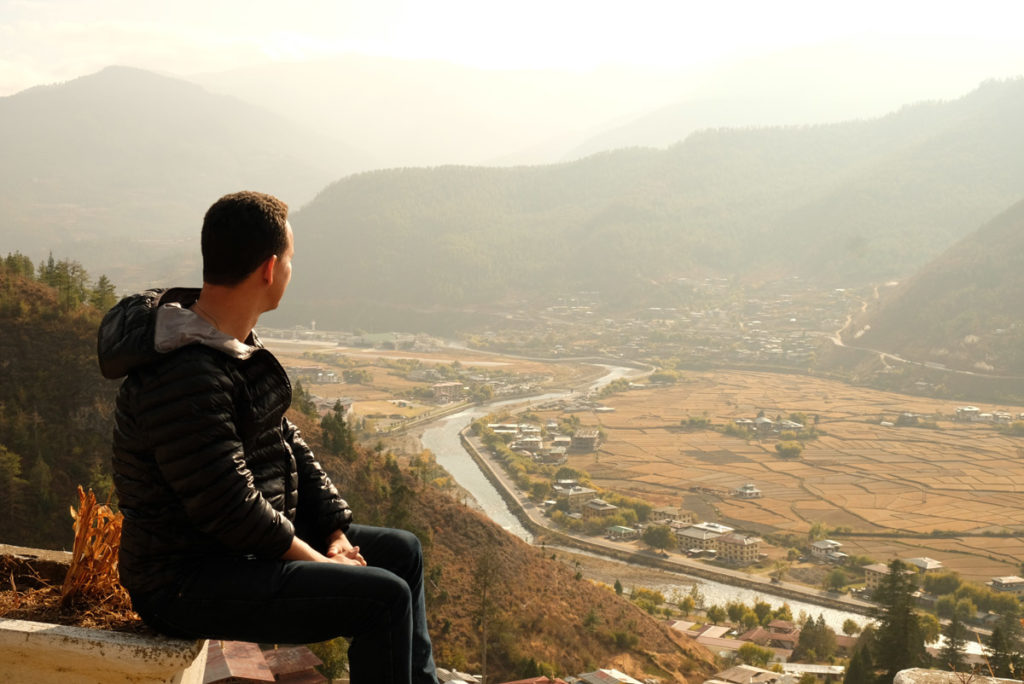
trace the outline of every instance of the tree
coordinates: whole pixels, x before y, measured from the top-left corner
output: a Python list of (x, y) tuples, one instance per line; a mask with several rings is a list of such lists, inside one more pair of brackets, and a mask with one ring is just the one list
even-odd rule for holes
[(952, 594), (958, 590), (962, 583), (960, 577), (956, 572), (951, 571), (942, 573), (928, 573), (923, 576), (923, 589), (929, 593), (938, 596)]
[(937, 641), (942, 633), (942, 627), (938, 618), (930, 613), (922, 613), (918, 615), (918, 622), (920, 626), (923, 639), (926, 645)]
[(848, 618), (844, 622), (842, 626), (842, 630), (845, 635), (850, 636), (854, 635), (860, 632), (861, 628), (859, 624), (852, 619)]
[(788, 603), (784, 603), (774, 611), (773, 618), (777, 620), (783, 620), (789, 622), (793, 622), (793, 616), (791, 608)]
[[(18, 525), (24, 521), (23, 506), (24, 495), (28, 482), (21, 477), (21, 457), (0, 444), (0, 532), (6, 533), (10, 532), (9, 526)], [(11, 534), (5, 534), (4, 538), (11, 538)]]
[(737, 649), (737, 655), (745, 664), (763, 668), (770, 662), (774, 655), (773, 651), (767, 648), (762, 647), (752, 642), (745, 642)]
[(872, 667), (868, 659), (868, 652), (866, 648), (858, 648), (854, 653), (851, 659), (843, 680), (843, 684), (873, 684)]
[(642, 538), (643, 542), (653, 549), (660, 550), (664, 550), (673, 547), (676, 542), (675, 537), (671, 529), (667, 526), (651, 525), (644, 530)]
[(839, 592), (847, 584), (847, 577), (841, 568), (833, 568), (828, 574), (824, 582), (824, 586), (826, 590)]
[(618, 578), (616, 579), (614, 585), (614, 590), (616, 594), (621, 596), (623, 592), (623, 586)]
[(472, 573), (472, 585), (475, 602), (473, 619), (480, 634), (481, 662), (482, 681), (487, 681), (487, 661), (489, 641), (488, 629), (495, 618), (498, 610), (498, 605), (494, 595), (498, 589), (499, 583), (500, 562), (490, 544), (479, 550)]
[(767, 625), (773, 618), (772, 608), (770, 604), (762, 600), (756, 600), (754, 605), (753, 610), (758, 619), (759, 624), (763, 626)]
[(922, 628), (914, 609), (912, 595), (916, 588), (912, 574), (901, 560), (895, 559), (889, 564), (889, 572), (881, 581), (873, 596), (880, 607), (873, 613), (877, 623), (874, 646), (875, 666), (882, 670), (887, 681), (892, 681), (900, 670), (922, 666), (927, 663), (927, 656)]
[(89, 299), (90, 304), (101, 312), (105, 312), (114, 306), (117, 302), (114, 285), (105, 275), (101, 275), (90, 294)]
[(799, 442), (791, 440), (781, 441), (775, 444), (775, 449), (779, 455), (785, 458), (796, 458), (802, 453), (803, 445)]
[(297, 380), (293, 388), (291, 407), (308, 417), (315, 418), (319, 415), (316, 405), (311, 395), (304, 387), (300, 381)]
[(716, 625), (726, 619), (727, 615), (726, 610), (720, 606), (716, 605), (713, 605), (706, 609), (706, 616), (709, 621)]
[(812, 662), (829, 659), (835, 651), (836, 645), (835, 632), (827, 626), (821, 614), (816, 621), (808, 617), (801, 630), (798, 642), (793, 654), (794, 659)]
[(737, 623), (741, 621), (748, 608), (742, 602), (732, 601), (727, 604), (726, 607), (728, 618), (731, 622)]
[(1009, 678), (1016, 678), (1024, 668), (1024, 643), (1022, 639), (1024, 631), (1016, 613), (1002, 615), (992, 630), (988, 645), (991, 654), (989, 661), (996, 677)]
[(962, 621), (959, 612), (955, 611), (944, 632), (946, 640), (940, 654), (940, 663), (955, 672), (963, 671), (964, 657), (967, 635), (967, 630)]
[(350, 428), (344, 418), (344, 407), (338, 399), (330, 412), (326, 413), (321, 420), (323, 446), (331, 453), (342, 456), (351, 461), (355, 458), (355, 452), (353, 446), (353, 439)]

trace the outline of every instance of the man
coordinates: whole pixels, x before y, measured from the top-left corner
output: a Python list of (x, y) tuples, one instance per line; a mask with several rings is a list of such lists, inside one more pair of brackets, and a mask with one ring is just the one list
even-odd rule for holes
[(352, 638), (349, 656), (352, 682), (437, 683), (424, 611), (421, 549), (417, 538), (408, 532), (352, 524), (352, 513), (285, 414), (291, 400), (291, 387), (283, 368), (252, 332), (259, 315), (277, 307), (290, 280), (294, 247), (285, 204), (272, 196), (246, 191), (221, 198), (207, 211), (202, 228), (203, 289), (152, 290), (124, 299), (105, 316), (99, 331), (100, 368), (107, 378), (125, 377), (118, 396), (113, 444), (114, 482), (124, 517), (119, 566), (122, 581), (144, 621), (167, 635), (189, 638), (219, 638), (268, 643), (311, 643), (341, 636)]

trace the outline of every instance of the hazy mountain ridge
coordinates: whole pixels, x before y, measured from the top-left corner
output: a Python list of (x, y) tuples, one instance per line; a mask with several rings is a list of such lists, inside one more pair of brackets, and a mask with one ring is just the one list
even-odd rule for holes
[(889, 351), (916, 361), (925, 361), (968, 370), (1024, 376), (1024, 299), (1021, 295), (1024, 290), (1024, 201), (1021, 201), (981, 228), (959, 241), (893, 292), (884, 295), (881, 301), (856, 322), (853, 331), (863, 331), (859, 338), (847, 337), (850, 344)]
[(817, 126), (703, 131), (666, 150), (619, 150), (560, 165), (498, 169), (466, 167), (384, 171), (350, 177), (332, 185), (295, 216), (299, 251), (306, 250), (289, 307), (300, 320), (316, 319), (345, 325), (382, 326), (381, 313), (393, 327), (405, 311), (499, 308), (511, 302), (535, 303), (582, 289), (595, 290), (622, 306), (671, 303), (671, 283), (676, 277), (709, 275), (767, 278), (796, 274), (830, 285), (851, 286), (904, 276), (1019, 198), (1018, 189), (1024, 186), (1024, 136), (1015, 122), (1024, 116), (1024, 80), (987, 84), (959, 101), (911, 106), (882, 119)]
[(360, 165), (362, 154), (334, 141), (309, 134), (284, 119), (227, 96), (211, 94), (195, 84), (131, 68), (115, 67), (59, 85), (38, 87), (0, 99), (0, 147), (6, 151), (0, 162), (0, 204), (6, 218), (0, 236), (8, 249), (18, 249), (39, 259), (46, 251), (71, 252), (90, 268), (108, 271), (117, 282), (134, 281), (124, 269), (129, 262), (157, 257), (146, 243), (183, 241), (193, 246), (203, 208), (224, 193), (247, 187), (277, 192), (297, 205), (313, 197), (321, 187)]

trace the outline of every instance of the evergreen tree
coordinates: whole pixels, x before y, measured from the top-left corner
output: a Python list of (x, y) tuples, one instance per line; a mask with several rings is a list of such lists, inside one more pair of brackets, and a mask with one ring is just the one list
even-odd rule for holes
[(1014, 613), (1001, 616), (1000, 620), (993, 628), (988, 645), (990, 652), (989, 663), (996, 677), (1011, 678), (1018, 678), (1024, 669), (1024, 629), (1019, 621), (1018, 614)]
[(880, 583), (873, 596), (880, 605), (874, 615), (877, 621), (874, 648), (875, 666), (884, 671), (885, 681), (892, 681), (899, 671), (925, 665), (928, 661), (923, 633), (913, 606), (912, 595), (916, 588), (912, 574), (903, 562), (895, 558), (889, 565), (889, 573)]
[(946, 641), (940, 653), (940, 665), (956, 672), (964, 670), (964, 657), (967, 634), (967, 630), (961, 619), (959, 611), (955, 611), (944, 631)]
[(311, 394), (305, 389), (300, 381), (297, 380), (293, 388), (291, 407), (303, 414), (314, 419), (319, 415), (314, 401)]
[(351, 461), (355, 456), (351, 431), (344, 418), (344, 408), (339, 399), (335, 404), (331, 411), (324, 415), (321, 421), (321, 427), (323, 431), (323, 445), (331, 453), (342, 456)]
[(867, 648), (859, 648), (854, 653), (847, 668), (842, 684), (873, 684), (874, 678), (871, 671), (872, 669), (869, 659)]
[(104, 275), (101, 275), (98, 280), (89, 297), (89, 303), (101, 312), (106, 312), (117, 303), (117, 299), (113, 283)]

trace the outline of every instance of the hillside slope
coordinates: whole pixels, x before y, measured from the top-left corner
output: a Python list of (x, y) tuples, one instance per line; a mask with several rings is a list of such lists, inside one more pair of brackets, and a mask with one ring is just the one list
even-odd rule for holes
[[(672, 682), (701, 682), (717, 671), (713, 656), (697, 643), (679, 635), (608, 588), (575, 577), (568, 565), (552, 560), (550, 552), (527, 545), (486, 518), (423, 482), (424, 469), (413, 478), (393, 457), (359, 449), (347, 458), (333, 458), (320, 449), (320, 457), (361, 523), (403, 527), (415, 531), (425, 545), (428, 619), (439, 665), (480, 672), (483, 615), (487, 616), (489, 680), (499, 681), (537, 675), (536, 667), (566, 675), (614, 665), (640, 679), (653, 675)], [(305, 425), (306, 435), (318, 443), (317, 427)]]
[(857, 339), (847, 339), (851, 344), (889, 351), (916, 361), (931, 362), (965, 370), (1006, 375), (1024, 375), (1024, 264), (1024, 204), (1023, 200), (951, 247), (867, 312), (853, 327), (853, 331), (862, 331)]

